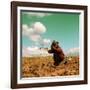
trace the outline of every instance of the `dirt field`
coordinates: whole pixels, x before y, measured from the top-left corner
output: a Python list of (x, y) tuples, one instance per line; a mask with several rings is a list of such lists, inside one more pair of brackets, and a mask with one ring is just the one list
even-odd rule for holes
[[(58, 66), (54, 66), (53, 63), (53, 58), (50, 56), (46, 56), (48, 57), (24, 57), (22, 58), (22, 62), (21, 66), (22, 64), (21, 73), (21, 77), (41, 77), (56, 76), (62, 76), (75, 75), (79, 75), (79, 58), (77, 57), (71, 57), (73, 58), (68, 57), (67, 59), (67, 63), (65, 64), (63, 63)], [(68, 60), (69, 59), (71, 60)]]

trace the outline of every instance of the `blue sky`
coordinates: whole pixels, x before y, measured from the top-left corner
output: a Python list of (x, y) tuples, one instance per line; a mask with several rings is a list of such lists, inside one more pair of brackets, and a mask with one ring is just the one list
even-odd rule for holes
[[(60, 46), (62, 47), (64, 51), (66, 51), (71, 48), (79, 47), (79, 14), (67, 13), (43, 13), (37, 12), (39, 13), (35, 12), (26, 12), (22, 11), (21, 16), (21, 26), (26, 25), (25, 29), (28, 33), (30, 35), (25, 35), (26, 32), (25, 31), (23, 35), (22, 33), (22, 46), (24, 47), (28, 47), (35, 46), (42, 47), (42, 46), (46, 47), (50, 47), (51, 42), (54, 40), (58, 41)], [(33, 30), (37, 30), (39, 32), (34, 32), (34, 37), (33, 34), (31, 34)], [(41, 45), (40, 43), (45, 43)], [(23, 33), (23, 29), (22, 27), (22, 31)], [(34, 40), (32, 39), (33, 37), (34, 39)]]

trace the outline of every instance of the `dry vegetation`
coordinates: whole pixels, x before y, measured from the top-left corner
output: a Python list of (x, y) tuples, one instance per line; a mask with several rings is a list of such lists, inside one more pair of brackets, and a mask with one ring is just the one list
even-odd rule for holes
[[(67, 63), (65, 64), (63, 63), (58, 66), (54, 66), (53, 63), (53, 58), (50, 56), (46, 56), (48, 57), (23, 57), (22, 61), (21, 76), (24, 77), (41, 77), (56, 76), (60, 76), (75, 75), (79, 75), (79, 58), (77, 57), (72, 57), (71, 60), (67, 60)], [(67, 59), (69, 59), (68, 57)]]

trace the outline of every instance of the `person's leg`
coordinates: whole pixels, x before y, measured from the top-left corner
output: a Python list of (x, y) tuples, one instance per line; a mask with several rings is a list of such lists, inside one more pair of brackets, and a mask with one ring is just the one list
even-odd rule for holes
[(61, 60), (58, 54), (54, 54), (54, 58), (53, 56), (54, 61), (54, 65), (57, 66), (60, 64)]
[(60, 64), (58, 62), (54, 62), (54, 65), (57, 66)]
[(67, 64), (67, 58), (65, 57), (61, 62), (61, 64)]
[(61, 63), (61, 60), (59, 58), (55, 58), (57, 59), (54, 59), (54, 65), (57, 66)]

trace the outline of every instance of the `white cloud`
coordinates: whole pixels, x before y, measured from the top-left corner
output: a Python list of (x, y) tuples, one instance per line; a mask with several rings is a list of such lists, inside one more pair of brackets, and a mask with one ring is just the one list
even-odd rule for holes
[(79, 55), (79, 48), (76, 47), (74, 48), (69, 49), (66, 53), (66, 55), (77, 56)]
[(36, 47), (23, 47), (22, 50), (22, 56), (25, 57), (32, 57), (35, 56), (33, 57), (38, 56), (50, 56), (52, 55), (48, 53), (47, 50), (43, 49), (39, 49), (39, 48), (35, 46)]
[(22, 31), (23, 35), (27, 36), (28, 37), (33, 41), (37, 42), (41, 37), (40, 35), (46, 32), (46, 27), (44, 26), (45, 25), (40, 22), (35, 22), (32, 26), (32, 27), (29, 26), (25, 24), (22, 25)]
[(46, 47), (50, 45), (51, 44), (51, 40), (49, 39), (44, 38), (40, 38), (39, 41), (40, 46), (42, 47)]
[(29, 26), (25, 24), (22, 25), (22, 29), (23, 35), (27, 35), (26, 36), (33, 34), (42, 34), (46, 32), (46, 28), (45, 25), (40, 22), (36, 22), (31, 26)]
[(29, 36), (29, 35), (34, 33), (34, 31), (32, 27), (31, 29), (28, 25), (24, 24), (22, 26), (22, 31), (23, 35)]
[(36, 34), (32, 34), (29, 36), (32, 41), (38, 42), (41, 37), (40, 35)]
[(24, 47), (22, 49), (22, 56), (24, 57), (27, 56), (25, 57), (30, 56), (30, 53), (28, 49)]
[(36, 46), (34, 47), (27, 47), (27, 50), (32, 51), (34, 51), (40, 49)]
[(25, 23), (23, 26), (22, 24), (22, 31), (23, 35), (27, 35), (28, 33), (27, 29), (28, 31), (28, 27)]
[(43, 47), (49, 45), (51, 41), (49, 40), (51, 39), (42, 38), (42, 33), (43, 35), (46, 31), (46, 28), (44, 24), (40, 22), (35, 22), (35, 23), (30, 26), (29, 26), (25, 24), (22, 25), (22, 34), (28, 37), (29, 38), (31, 38), (29, 39), (35, 42), (35, 44), (41, 45)]
[(46, 45), (50, 44), (51, 43), (50, 39), (43, 39), (43, 44)]
[(22, 27), (24, 31), (25, 30), (28, 29), (28, 26), (25, 24), (24, 23)]
[(72, 52), (70, 53), (74, 52), (78, 52), (79, 50), (79, 48), (75, 47), (77, 48), (72, 48), (67, 52)]
[(33, 12), (24, 12), (24, 14), (27, 14), (29, 16), (35, 16), (40, 18), (44, 18), (43, 17), (51, 15), (50, 13), (41, 13), (35, 12), (37, 13)]
[(40, 34), (47, 32), (46, 31), (46, 27), (44, 26), (45, 25), (40, 22), (35, 22), (33, 25), (33, 27), (35, 31), (35, 33)]

